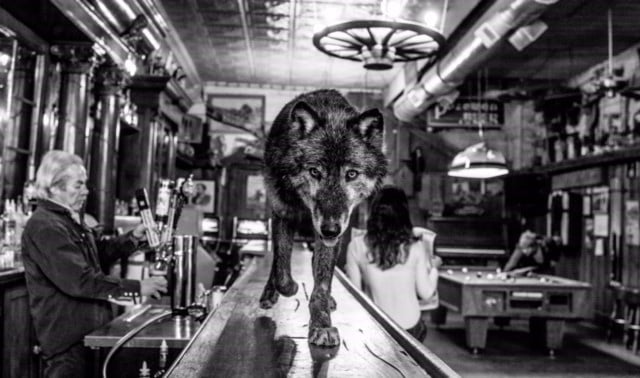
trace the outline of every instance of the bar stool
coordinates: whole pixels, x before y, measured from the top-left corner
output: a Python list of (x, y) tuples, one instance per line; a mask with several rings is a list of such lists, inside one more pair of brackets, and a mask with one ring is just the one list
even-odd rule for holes
[(626, 326), (625, 333), (626, 339), (625, 346), (629, 348), (630, 347), (634, 354), (637, 352), (640, 332), (640, 288), (634, 288), (632, 289), (628, 288), (625, 292), (626, 320)]
[(627, 339), (626, 326), (627, 322), (626, 318), (625, 299), (626, 287), (618, 283), (612, 283), (607, 287), (612, 291), (613, 297), (613, 303), (611, 312), (607, 320), (606, 329), (606, 338), (607, 342), (611, 341), (614, 328), (620, 328), (623, 332), (623, 344), (627, 345)]

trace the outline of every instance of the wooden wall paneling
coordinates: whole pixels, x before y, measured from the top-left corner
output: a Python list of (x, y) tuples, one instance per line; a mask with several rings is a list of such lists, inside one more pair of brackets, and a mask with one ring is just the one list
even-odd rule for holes
[(33, 332), (31, 320), (29, 313), (28, 296), (27, 290), (23, 279), (18, 279), (18, 281), (0, 288), (0, 302), (4, 311), (0, 315), (2, 330), (2, 363), (0, 366), (0, 372), (3, 377), (24, 377), (26, 378), (38, 376), (38, 365), (32, 352), (34, 344)]
[[(640, 277), (637, 276), (640, 271), (640, 246), (631, 245), (626, 242), (623, 242), (622, 252), (622, 283), (626, 285), (635, 286), (640, 286)], [(640, 201), (640, 179), (635, 175), (627, 177), (626, 172), (624, 175), (627, 186), (624, 194), (625, 200), (635, 200)], [(626, 240), (626, 236), (625, 234), (622, 240)], [(637, 161), (631, 164), (638, 164)]]

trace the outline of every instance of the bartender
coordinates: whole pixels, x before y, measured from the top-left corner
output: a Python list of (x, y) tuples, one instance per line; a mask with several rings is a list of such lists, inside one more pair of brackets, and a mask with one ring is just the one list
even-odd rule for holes
[(159, 297), (161, 292), (166, 292), (167, 283), (164, 277), (152, 277), (141, 281), (116, 278), (105, 274), (113, 262), (136, 251), (139, 245), (146, 240), (145, 227), (141, 224), (129, 233), (110, 239), (96, 239), (91, 229), (86, 226), (81, 215), (88, 194), (86, 171), (81, 157), (62, 151), (53, 150), (46, 153), (36, 173), (35, 196), (38, 200), (37, 208), (26, 224), (22, 237), (22, 252), (31, 313), (37, 338), (42, 350), (45, 377), (84, 377), (90, 375), (90, 354), (83, 344), (83, 336), (112, 320), (111, 299), (126, 297), (135, 299), (144, 296)]

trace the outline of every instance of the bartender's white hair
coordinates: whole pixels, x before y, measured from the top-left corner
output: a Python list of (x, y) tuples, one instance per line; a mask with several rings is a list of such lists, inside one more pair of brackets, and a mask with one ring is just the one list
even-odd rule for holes
[(49, 150), (43, 157), (40, 165), (36, 173), (34, 198), (47, 199), (51, 197), (51, 193), (50, 189), (55, 186), (58, 186), (66, 182), (68, 178), (68, 169), (73, 166), (80, 166), (84, 168), (84, 161), (78, 156), (65, 151), (57, 150)]

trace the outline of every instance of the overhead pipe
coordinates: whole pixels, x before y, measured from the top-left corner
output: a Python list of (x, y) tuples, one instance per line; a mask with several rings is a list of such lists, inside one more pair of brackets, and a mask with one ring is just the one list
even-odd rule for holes
[(255, 78), (256, 70), (255, 72), (255, 67), (253, 51), (251, 41), (249, 28), (247, 16), (247, 11), (245, 5), (244, 0), (236, 0), (239, 8), (239, 14), (242, 26), (244, 42), (248, 60), (250, 72), (250, 76), (252, 79)]
[(466, 77), (477, 69), (498, 51), (506, 37), (514, 32), (519, 28), (534, 21), (550, 6), (560, 0), (515, 0), (506, 8), (476, 23), (459, 41), (454, 47), (429, 69), (425, 73), (417, 82), (407, 87), (404, 92), (393, 105), (393, 112), (398, 119), (408, 122), (423, 112), (442, 97), (453, 94), (457, 87), (461, 85)]

